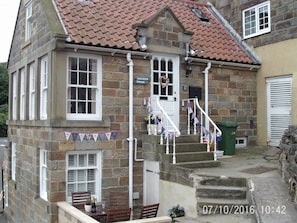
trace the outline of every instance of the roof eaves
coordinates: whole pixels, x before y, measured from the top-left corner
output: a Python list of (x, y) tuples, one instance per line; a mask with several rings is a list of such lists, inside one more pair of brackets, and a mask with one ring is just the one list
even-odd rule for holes
[(210, 12), (214, 15), (217, 19), (229, 32), (237, 43), (247, 54), (252, 60), (255, 64), (261, 64), (261, 60), (255, 53), (242, 39), (239, 35), (229, 23), (216, 9), (212, 4), (208, 2)]

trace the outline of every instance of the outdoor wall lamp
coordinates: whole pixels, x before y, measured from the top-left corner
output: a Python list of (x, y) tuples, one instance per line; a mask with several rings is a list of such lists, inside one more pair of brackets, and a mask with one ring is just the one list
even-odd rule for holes
[(192, 62), (190, 61), (188, 61), (186, 67), (186, 77), (190, 77), (188, 76), (191, 75), (192, 71)]
[(144, 36), (138, 36), (138, 43), (142, 51), (143, 49), (144, 51), (147, 50), (146, 39), (146, 37)]

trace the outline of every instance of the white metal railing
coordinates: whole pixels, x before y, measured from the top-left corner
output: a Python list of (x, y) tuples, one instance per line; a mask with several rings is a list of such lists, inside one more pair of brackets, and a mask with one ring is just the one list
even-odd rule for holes
[[(169, 139), (171, 135), (172, 137), (172, 150), (173, 160), (173, 164), (176, 164), (176, 147), (175, 138), (180, 136), (181, 134), (179, 130), (175, 124), (169, 116), (164, 109), (160, 104), (159, 100), (157, 100), (156, 103), (162, 114), (161, 117), (161, 125), (163, 130), (162, 130), (160, 138), (160, 144), (163, 145), (163, 135), (165, 135), (166, 141), (166, 154), (169, 154)], [(166, 121), (166, 126), (162, 125), (164, 124), (164, 118)]]
[[(189, 99), (183, 99), (182, 102), (184, 106), (185, 102), (188, 110), (187, 120), (188, 118), (187, 130), (187, 134), (190, 135), (191, 133), (191, 128), (193, 128), (193, 134), (197, 136), (197, 126), (199, 127), (200, 141), (202, 143), (206, 143), (207, 145), (207, 151), (209, 152), (213, 151), (214, 155), (214, 159), (216, 162), (217, 158), (217, 137), (220, 137), (222, 134), (221, 130), (218, 127), (208, 115), (201, 107), (198, 102), (198, 98), (193, 98)], [(197, 116), (197, 109), (200, 114), (200, 122)]]

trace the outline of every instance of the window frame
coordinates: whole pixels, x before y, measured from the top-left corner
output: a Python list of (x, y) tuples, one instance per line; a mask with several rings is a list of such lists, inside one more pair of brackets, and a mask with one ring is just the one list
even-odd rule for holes
[[(265, 1), (267, 2), (264, 2), (248, 8), (242, 11), (242, 15), (243, 33), (243, 38), (245, 39), (253, 37), (267, 33), (271, 31), (271, 18), (270, 1)], [(246, 34), (246, 26), (247, 26), (245, 13), (253, 10), (255, 11), (255, 20), (253, 20), (255, 23), (255, 32), (248, 34)], [(268, 21), (267, 23), (268, 27), (263, 29), (260, 29), (260, 14), (259, 10), (264, 7), (267, 7), (267, 13), (268, 13), (267, 17)]]
[(48, 81), (49, 77), (48, 73), (49, 67), (48, 60), (48, 56), (45, 56), (41, 58), (40, 63), (40, 120), (46, 120), (48, 117)]
[(47, 175), (48, 177), (47, 171), (48, 165), (47, 167), (48, 157), (48, 151), (44, 149), (40, 149), (40, 186), (40, 197), (45, 200), (47, 201), (48, 200), (47, 185), (47, 179), (48, 181)]
[(25, 29), (25, 41), (26, 41), (30, 40), (32, 33), (32, 1), (31, 1), (27, 3), (25, 7), (26, 8), (26, 12)]
[(20, 71), (20, 120), (25, 120), (26, 116), (26, 75), (25, 70), (23, 67)]
[(16, 181), (16, 154), (17, 144), (14, 142), (12, 142), (11, 145), (11, 179), (14, 181)]
[(18, 107), (17, 108), (18, 102), (18, 86), (17, 79), (18, 81), (17, 73), (15, 72), (13, 73), (12, 74), (12, 120), (17, 120), (17, 109)]
[[(85, 54), (81, 54), (69, 53), (67, 56), (67, 66), (66, 70), (67, 74), (66, 83), (66, 120), (95, 120), (97, 121), (102, 120), (102, 57), (100, 56)], [(70, 78), (71, 72), (76, 72), (78, 73), (83, 72), (87, 73), (87, 77), (88, 75), (96, 73), (89, 70), (79, 70), (79, 68), (76, 70), (69, 69), (70, 67), (70, 60), (71, 58), (91, 60), (96, 60), (97, 64), (96, 71), (97, 72), (96, 79), (97, 82), (96, 85), (90, 84), (85, 85), (83, 84), (70, 84), (71, 79)], [(79, 108), (78, 103), (79, 105), (78, 92), (75, 100), (68, 94), (71, 94), (71, 88), (75, 88), (76, 90), (81, 89), (90, 89), (95, 90), (95, 98), (89, 99), (81, 100), (81, 102), (86, 104), (90, 101), (94, 103), (95, 113), (87, 113), (85, 112), (79, 113)], [(70, 111), (72, 101), (77, 105), (75, 113)], [(79, 77), (77, 77), (77, 81), (79, 81)]]
[(35, 64), (33, 63), (32, 62), (29, 66), (29, 120), (33, 120), (35, 119), (35, 115), (36, 111), (35, 112), (36, 100), (36, 79)]
[[(76, 173), (79, 171), (87, 171), (91, 169), (95, 169), (95, 189), (94, 193), (91, 192), (93, 197), (94, 196), (97, 200), (97, 201), (101, 201), (102, 173), (102, 152), (97, 150), (96, 151), (92, 150), (89, 150), (85, 151), (68, 151), (66, 157), (66, 200), (67, 202), (71, 202), (71, 194), (68, 187), (70, 183), (69, 183), (68, 171), (76, 171)], [(72, 155), (77, 156), (77, 158), (81, 155), (85, 155), (89, 156), (91, 154), (95, 154), (96, 156), (96, 165), (94, 166), (70, 166), (69, 163), (69, 157)], [(71, 182), (73, 184), (77, 184), (73, 186), (76, 187), (73, 191), (76, 192), (78, 191), (77, 185), (79, 181), (75, 181)], [(86, 187), (84, 191), (88, 191)], [(85, 181), (86, 183), (89, 181)], [(91, 179), (90, 182), (92, 182)]]

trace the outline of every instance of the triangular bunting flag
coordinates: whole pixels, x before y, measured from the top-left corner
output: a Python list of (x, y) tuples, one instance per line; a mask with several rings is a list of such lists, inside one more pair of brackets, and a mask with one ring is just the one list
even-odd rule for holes
[(71, 133), (73, 141), (76, 141), (78, 134), (78, 133), (73, 132)]
[(106, 132), (105, 134), (108, 140), (109, 141), (110, 141), (111, 133), (112, 132)]
[(79, 133), (80, 141), (82, 142), (84, 138), (85, 134), (83, 133)]
[(91, 134), (89, 133), (87, 133), (86, 136), (87, 141), (90, 141), (91, 137)]
[(68, 141), (71, 135), (71, 132), (65, 132), (66, 141)]
[(92, 135), (95, 142), (96, 142), (98, 137), (98, 133), (93, 133)]
[(100, 135), (99, 133), (100, 140), (103, 141), (105, 136), (104, 132), (103, 134), (102, 132)]
[(194, 119), (194, 125), (197, 125), (199, 122), (198, 118), (196, 116)]
[(111, 135), (114, 140), (116, 140), (117, 136), (118, 136), (118, 132), (112, 132)]

